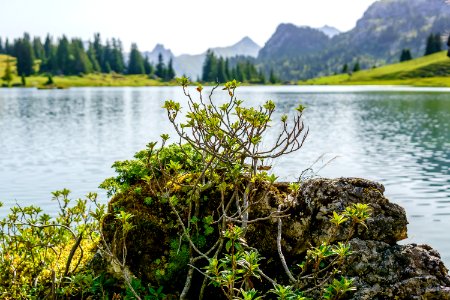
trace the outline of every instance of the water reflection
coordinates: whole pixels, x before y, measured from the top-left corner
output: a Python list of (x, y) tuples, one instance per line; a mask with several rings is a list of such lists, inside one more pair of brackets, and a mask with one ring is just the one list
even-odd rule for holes
[[(359, 176), (382, 182), (386, 187), (386, 196), (405, 207), (410, 221), (409, 229), (410, 241), (430, 243), (440, 251), (445, 261), (450, 265), (450, 240), (447, 232), (450, 227), (450, 90), (416, 89), (401, 88), (353, 87), (242, 87), (238, 98), (249, 100), (254, 106), (272, 98), (280, 108), (273, 119), (278, 121), (282, 113), (289, 112), (300, 101), (308, 107), (305, 113), (305, 123), (310, 131), (305, 145), (299, 152), (273, 162), (274, 170), (284, 180), (293, 180), (321, 155), (326, 154), (314, 167), (316, 171), (332, 157), (339, 158), (320, 171), (320, 175), (328, 177)], [(110, 167), (114, 161), (129, 159), (149, 141), (158, 139), (161, 132), (175, 135), (162, 108), (165, 99), (184, 100), (179, 88), (158, 88), (90, 88), (48, 91), (25, 89), (0, 89), (0, 200), (10, 205), (16, 201), (22, 203), (35, 203), (47, 208), (52, 207), (50, 191), (66, 187), (73, 190), (73, 197), (80, 197), (90, 191), (98, 191), (97, 186), (104, 178), (114, 175)], [(274, 136), (269, 133), (267, 145)], [(227, 98), (225, 93), (218, 98)]]

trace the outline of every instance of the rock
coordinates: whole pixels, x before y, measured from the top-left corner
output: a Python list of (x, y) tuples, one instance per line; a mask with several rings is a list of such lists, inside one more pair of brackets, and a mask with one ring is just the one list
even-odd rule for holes
[(436, 299), (450, 299), (450, 279), (448, 272), (440, 258), (439, 254), (428, 245), (390, 245), (383, 242), (354, 238), (350, 242), (353, 253), (347, 260), (342, 269), (342, 275), (354, 279), (358, 288), (351, 299)]
[[(344, 241), (348, 238), (350, 228), (344, 227), (337, 232), (330, 221), (333, 211), (342, 212), (348, 205), (359, 203), (369, 204), (372, 209), (372, 217), (367, 222), (367, 229), (362, 226), (358, 227), (354, 235), (364, 240), (371, 240), (380, 241), (392, 244), (407, 237), (407, 221), (404, 209), (398, 205), (390, 202), (383, 194), (384, 188), (381, 184), (358, 178), (350, 178), (328, 179), (321, 178), (309, 180), (303, 183), (295, 206), (289, 211), (290, 217), (283, 219), (283, 246), (289, 258), (303, 254), (310, 245), (318, 245), (323, 241), (335, 242)], [(271, 255), (275, 255), (276, 235), (275, 236), (277, 220), (273, 219), (270, 225), (266, 223), (256, 224), (249, 229), (248, 239), (253, 244)], [(254, 217), (262, 217), (262, 215), (274, 210), (276, 203), (269, 199), (254, 212)], [(287, 184), (281, 184), (277, 187), (282, 190), (287, 188)]]
[[(348, 295), (348, 299), (450, 299), (450, 277), (437, 252), (427, 245), (398, 245), (397, 241), (407, 238), (407, 222), (405, 212), (403, 208), (384, 197), (384, 188), (381, 184), (358, 178), (348, 178), (330, 179), (318, 178), (303, 182), (297, 197), (288, 196), (288, 183), (279, 183), (270, 187), (262, 185), (255, 188), (256, 202), (251, 206), (250, 219), (265, 217), (276, 211), (280, 203), (289, 201), (290, 205), (282, 219), (282, 248), (289, 266), (294, 266), (302, 261), (308, 248), (319, 245), (323, 242), (333, 243), (349, 240), (353, 254), (349, 256), (343, 264), (341, 270), (343, 276), (353, 279), (357, 289), (353, 294)], [(118, 210), (125, 210), (134, 215), (133, 220), (135, 227), (126, 238), (127, 254), (127, 264), (132, 272), (144, 282), (157, 286), (163, 285), (166, 293), (179, 294), (184, 284), (189, 256), (187, 247), (179, 246), (179, 229), (175, 216), (165, 202), (154, 201), (148, 206), (149, 197), (155, 197), (146, 183), (140, 183), (139, 193), (134, 189), (122, 194), (117, 194), (109, 204), (110, 215), (104, 221), (104, 234), (107, 240), (113, 243), (112, 249), (121, 257), (120, 228), (113, 216)], [(264, 272), (281, 283), (288, 284), (284, 274), (281, 270), (276, 241), (277, 235), (277, 217), (249, 224), (246, 236), (248, 245), (256, 248), (265, 259), (262, 264)], [(358, 203), (369, 204), (373, 214), (366, 222), (367, 226), (341, 226), (338, 230), (330, 221), (334, 211), (341, 212), (348, 206)], [(211, 188), (203, 193), (201, 199), (207, 196), (207, 201), (202, 202), (202, 217), (215, 213), (221, 196)], [(191, 289), (191, 297), (197, 294), (203, 278), (197, 271)], [(186, 208), (179, 206), (180, 216), (185, 219), (188, 214)], [(211, 285), (205, 295), (218, 295)], [(205, 241), (206, 247), (216, 238), (218, 233), (214, 232), (211, 239)], [(269, 289), (271, 284), (262, 284), (255, 287), (265, 290)]]

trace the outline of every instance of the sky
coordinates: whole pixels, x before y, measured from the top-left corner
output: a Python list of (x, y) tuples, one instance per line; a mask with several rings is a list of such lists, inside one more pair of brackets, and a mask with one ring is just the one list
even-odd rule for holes
[(127, 51), (132, 43), (137, 43), (140, 51), (151, 51), (158, 42), (170, 49), (177, 55), (186, 53), (193, 54), (201, 53), (210, 47), (229, 46), (248, 36), (262, 47), (281, 23), (290, 23), (315, 27), (326, 25), (333, 26), (344, 32), (353, 28), (364, 12), (375, 0), (235, 0), (216, 1), (212, 0), (193, 0), (189, 1), (173, 0), (157, 1), (147, 0), (0, 0), (0, 37), (16, 38), (27, 32), (32, 36), (39, 36), (43, 39), (49, 32), (54, 38), (64, 34), (69, 37), (78, 37), (84, 40), (92, 39), (94, 33), (99, 32), (103, 40), (114, 37), (121, 39)]

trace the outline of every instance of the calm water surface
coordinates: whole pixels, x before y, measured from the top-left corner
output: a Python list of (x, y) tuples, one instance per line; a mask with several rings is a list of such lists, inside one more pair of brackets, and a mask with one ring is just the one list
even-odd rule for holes
[[(305, 122), (310, 131), (305, 145), (300, 151), (273, 163), (275, 172), (284, 180), (292, 180), (324, 154), (312, 168), (324, 177), (358, 176), (378, 181), (385, 185), (387, 198), (405, 207), (409, 221), (409, 242), (428, 243), (440, 251), (446, 265), (450, 265), (450, 89), (419, 89), (400, 87), (242, 87), (237, 95), (255, 105), (271, 98), (280, 107), (279, 114), (288, 111), (297, 105), (299, 100), (309, 108), (305, 113)], [(57, 210), (49, 192), (63, 188), (70, 188), (73, 197), (81, 197), (90, 191), (99, 192), (103, 201), (107, 201), (105, 194), (96, 188), (102, 180), (114, 174), (110, 166), (114, 161), (129, 159), (149, 141), (158, 139), (160, 133), (173, 133), (161, 107), (165, 99), (172, 99), (184, 102), (180, 88), (164, 87), (153, 88), (85, 88), (43, 91), (32, 89), (0, 89), (0, 201), (5, 202), (5, 208), (0, 209), (0, 215), (5, 215), (8, 207), (15, 203), (40, 205), (47, 210)], [(337, 158), (321, 169), (330, 158)], [(218, 98), (225, 96), (224, 92), (218, 92)]]

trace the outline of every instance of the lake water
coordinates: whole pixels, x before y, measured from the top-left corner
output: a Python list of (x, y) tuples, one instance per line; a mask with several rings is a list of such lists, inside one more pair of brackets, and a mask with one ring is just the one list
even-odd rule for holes
[[(292, 180), (322, 155), (324, 155), (313, 168), (322, 177), (354, 176), (367, 178), (385, 184), (387, 198), (405, 207), (409, 222), (409, 242), (429, 243), (440, 252), (446, 264), (450, 267), (450, 89), (393, 87), (243, 87), (238, 90), (238, 98), (247, 100), (249, 105), (259, 104), (268, 99), (273, 99), (280, 109), (279, 114), (289, 111), (300, 101), (308, 107), (305, 113), (304, 120), (310, 131), (304, 147), (297, 152), (273, 163), (275, 172), (283, 180)], [(49, 211), (56, 210), (55, 203), (51, 201), (51, 191), (64, 188), (72, 190), (72, 197), (80, 197), (91, 191), (99, 192), (103, 201), (107, 202), (106, 195), (97, 188), (102, 180), (114, 174), (110, 166), (114, 161), (129, 159), (149, 141), (157, 140), (161, 133), (173, 133), (162, 106), (166, 99), (184, 101), (181, 89), (172, 87), (153, 87), (149, 88), (77, 88), (66, 90), (0, 89), (0, 199), (6, 206), (0, 209), (0, 215), (5, 215), (8, 207), (17, 202), (21, 204), (37, 204)], [(217, 98), (225, 97), (224, 91), (218, 91)], [(328, 159), (338, 157), (322, 169)]]

